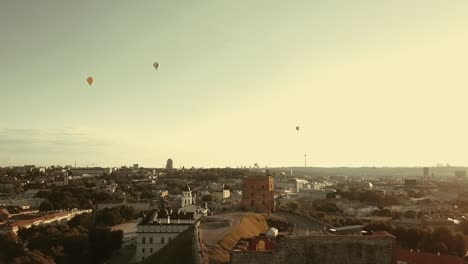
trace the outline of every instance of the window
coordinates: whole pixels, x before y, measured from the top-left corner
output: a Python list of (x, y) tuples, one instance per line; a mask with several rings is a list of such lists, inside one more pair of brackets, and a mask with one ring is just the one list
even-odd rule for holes
[(251, 197), (254, 198), (254, 193), (253, 194), (252, 192)]
[(142, 253), (145, 253), (145, 248), (142, 248)]
[(262, 189), (265, 189), (265, 185), (262, 185)]
[(165, 242), (165, 238), (163, 237), (161, 237), (161, 244), (164, 244)]
[(263, 203), (264, 206), (265, 204), (265, 200), (264, 199), (262, 203)]
[(254, 189), (254, 185), (251, 185), (251, 188)]
[(149, 239), (149, 243), (152, 244), (153, 242), (153, 237), (150, 237)]
[(169, 237), (168, 239), (168, 243), (170, 243), (172, 241), (172, 237)]
[(253, 208), (254, 204), (254, 200), (251, 200), (251, 205)]
[(150, 253), (154, 252), (153, 251), (153, 248), (150, 248)]
[(146, 242), (146, 237), (142, 237), (142, 244), (145, 244)]
[(263, 198), (265, 198), (265, 194), (263, 194)]

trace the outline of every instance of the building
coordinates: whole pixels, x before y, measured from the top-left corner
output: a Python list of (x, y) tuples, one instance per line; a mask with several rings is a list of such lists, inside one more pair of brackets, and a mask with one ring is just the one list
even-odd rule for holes
[(166, 170), (172, 170), (173, 168), (173, 161), (172, 159), (168, 159), (166, 163)]
[(98, 176), (109, 175), (112, 173), (112, 169), (110, 168), (74, 168), (70, 170), (70, 174), (73, 176)]
[(310, 189), (312, 190), (302, 190), (298, 193), (299, 197), (304, 198), (306, 198), (312, 200), (325, 200), (327, 197), (327, 193), (323, 190), (314, 190)]
[(77, 215), (84, 213), (91, 213), (93, 210), (84, 210), (72, 209), (72, 210), (56, 212), (51, 213), (33, 218), (28, 217), (27, 219), (8, 220), (4, 223), (0, 225), (0, 234), (11, 233), (17, 234), (18, 230), (22, 228), (29, 228), (34, 225), (60, 224), (64, 224)]
[(139, 164), (133, 164), (133, 169), (137, 170), (138, 168), (139, 170)]
[(243, 192), (241, 204), (243, 208), (260, 212), (275, 212), (274, 185), (274, 179), (270, 176), (251, 176), (243, 179), (242, 188), (242, 192)]
[(417, 186), (417, 180), (415, 179), (407, 179), (404, 181), (405, 185), (406, 186)]
[[(271, 264), (290, 263), (301, 264), (312, 263), (335, 264), (395, 264), (396, 238), (385, 232), (376, 232), (371, 235), (321, 235), (302, 237), (269, 237), (260, 242), (258, 238), (245, 242), (240, 241), (231, 252), (230, 259), (232, 264), (246, 264), (250, 263), (263, 264)], [(273, 243), (272, 239), (276, 239), (277, 243)]]
[(217, 190), (213, 192), (213, 197), (215, 201), (221, 201), (230, 198), (230, 188), (229, 190), (228, 186), (223, 186), (223, 189), (221, 190)]
[(196, 221), (193, 213), (183, 213), (179, 211), (175, 212), (167, 209), (163, 202), (162, 208), (149, 214), (137, 225), (136, 262), (141, 262), (151, 255), (158, 251), (167, 244), (171, 242), (178, 235), (192, 226)]
[(116, 207), (125, 206), (133, 208), (134, 211), (140, 213), (138, 212), (148, 211), (152, 209), (153, 209), (150, 202), (146, 202), (142, 201), (136, 202), (116, 201), (108, 201), (110, 202), (98, 203), (97, 205), (97, 209), (98, 211), (103, 210), (106, 208), (112, 208)]
[(462, 179), (466, 179), (467, 175), (467, 174), (466, 170), (458, 170), (454, 172), (456, 178)]
[(429, 168), (428, 167), (424, 167), (423, 170), (423, 176), (426, 180), (429, 176)]
[(206, 207), (202, 207), (196, 204), (190, 188), (187, 184), (183, 189), (182, 191), (180, 208), (179, 211), (183, 213), (189, 213), (193, 214), (194, 219), (198, 219), (205, 215), (207, 215), (209, 211)]

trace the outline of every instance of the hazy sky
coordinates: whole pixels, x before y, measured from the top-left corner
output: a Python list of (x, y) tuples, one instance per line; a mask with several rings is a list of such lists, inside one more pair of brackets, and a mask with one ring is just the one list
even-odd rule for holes
[[(43, 164), (67, 164), (111, 166), (138, 163), (144, 166), (162, 166), (167, 158), (173, 158), (175, 166), (225, 166), (250, 165), (257, 162), (262, 166), (302, 165), (306, 152), (310, 166), (413, 165), (433, 165), (437, 163), (468, 165), (468, 15), (468, 0), (318, 1), (229, 0), (143, 1), (0, 0), (0, 165)], [(95, 82), (90, 88), (85, 81), (88, 76), (94, 76)], [(156, 72), (152, 66), (156, 60), (162, 65)]]

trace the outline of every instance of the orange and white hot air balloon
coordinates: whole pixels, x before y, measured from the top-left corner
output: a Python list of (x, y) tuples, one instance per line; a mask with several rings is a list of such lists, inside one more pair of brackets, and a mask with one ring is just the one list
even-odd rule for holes
[(90, 86), (93, 82), (93, 77), (88, 77), (87, 80), (87, 82)]

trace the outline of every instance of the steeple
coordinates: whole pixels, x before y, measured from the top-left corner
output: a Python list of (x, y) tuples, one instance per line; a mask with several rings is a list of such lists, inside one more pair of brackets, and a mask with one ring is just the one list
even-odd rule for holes
[(181, 208), (182, 208), (189, 205), (193, 204), (193, 199), (190, 187), (189, 187), (188, 183), (187, 183), (182, 190), (181, 203)]

